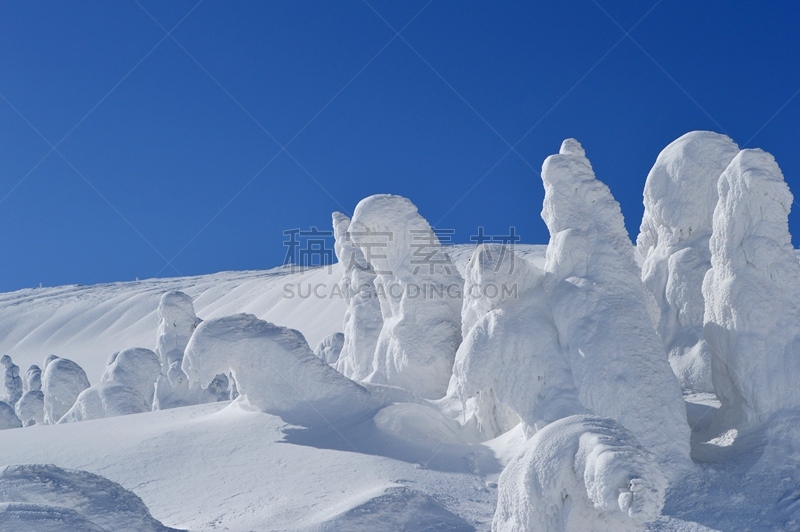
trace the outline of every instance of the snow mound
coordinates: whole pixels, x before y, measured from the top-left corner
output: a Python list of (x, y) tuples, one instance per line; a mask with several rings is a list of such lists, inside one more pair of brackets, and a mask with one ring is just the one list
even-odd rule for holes
[(177, 361), (180, 366), (185, 348), (198, 324), (202, 321), (196, 316), (192, 298), (181, 291), (173, 290), (163, 294), (159, 302), (157, 313), (159, 319), (155, 352), (161, 361), (161, 373), (166, 375), (172, 363)]
[(68, 359), (56, 357), (52, 358), (48, 357), (42, 379), (42, 391), (44, 395), (44, 424), (55, 424), (73, 405), (79, 394), (90, 386), (87, 376), (79, 365)]
[(446, 393), (457, 348), (461, 341), (461, 293), (463, 281), (455, 265), (445, 252), (436, 233), (408, 199), (393, 195), (375, 195), (364, 199), (357, 205), (347, 233), (361, 249), (367, 262), (372, 265), (376, 274), (375, 283), (383, 319), (383, 324), (374, 357), (374, 371), (369, 377), (369, 381), (403, 387), (426, 399), (439, 399)]
[(23, 427), (20, 420), (17, 416), (13, 407), (4, 402), (0, 401), (0, 430)]
[(653, 455), (644, 448), (629, 431), (613, 420), (591, 416), (572, 416), (549, 424), (526, 442), (523, 451), (509, 463), (500, 476), (498, 487), (498, 504), (491, 529), (500, 532), (591, 530), (614, 532), (643, 531), (646, 524), (657, 519), (663, 507), (667, 482)]
[(95, 419), (133, 414), (150, 411), (150, 406), (137, 390), (129, 386), (116, 382), (104, 381), (82, 391), (69, 411), (57, 423), (67, 423)]
[(365, 388), (348, 379), (314, 355), (302, 334), (295, 330), (268, 323), (248, 314), (240, 314), (206, 321), (199, 325), (186, 349), (182, 369), (191, 379), (206, 383), (218, 374), (232, 373), (241, 398), (253, 408), (282, 417), (285, 421), (305, 426), (323, 425), (367, 415), (377, 410), (381, 405), (376, 403)]
[(130, 348), (117, 353), (110, 362), (101, 378), (101, 382), (111, 382), (125, 385), (133, 389), (142, 397), (149, 408), (152, 403), (155, 390), (155, 383), (161, 372), (161, 363), (158, 356), (152, 350), (141, 348)]
[[(0, 512), (0, 525), (5, 530), (89, 530), (121, 531), (126, 530), (165, 532), (173, 529), (164, 526), (150, 515), (149, 510), (138, 496), (106, 478), (85, 471), (62, 469), (53, 465), (39, 464), (5, 466), (0, 472), (0, 503), (4, 503)], [(18, 523), (19, 527), (10, 528)]]
[(646, 448), (654, 452), (669, 474), (678, 473), (671, 466), (689, 464), (689, 430), (680, 385), (669, 365), (663, 345), (649, 319), (644, 288), (619, 206), (606, 185), (596, 179), (590, 163), (577, 140), (569, 139), (562, 144), (560, 153), (546, 158), (542, 170), (545, 193), (542, 215), (551, 235), (547, 251), (545, 287), (549, 293), (560, 346), (568, 361), (581, 404), (594, 414), (616, 420), (633, 433)]
[(330, 335), (323, 339), (317, 347), (314, 352), (315, 355), (329, 365), (335, 365), (339, 358), (345, 341), (344, 333), (338, 332)]
[(0, 359), (0, 364), (4, 371), (4, 381), (2, 393), (0, 393), (0, 400), (10, 405), (14, 405), (20, 398), (23, 392), (23, 384), (19, 374), (19, 367), (13, 363), (12, 359), (7, 355), (3, 355)]
[(642, 267), (642, 279), (661, 311), (657, 329), (667, 349), (670, 363), (684, 389), (699, 392), (714, 392), (711, 377), (711, 356), (703, 335), (704, 300), (702, 293), (703, 276), (711, 266), (709, 245), (714, 209), (718, 201), (717, 183), (721, 174), (740, 150), (728, 136), (706, 131), (695, 131), (686, 134), (671, 143), (659, 155), (647, 178), (644, 191), (645, 210), (636, 247), (644, 261)]
[(41, 391), (42, 382), (41, 384), (42, 372), (38, 365), (31, 365), (26, 371), (23, 381), (23, 392), (32, 391)]
[(377, 530), (410, 531), (472, 532), (476, 529), (470, 523), (450, 511), (434, 498), (422, 492), (404, 487), (388, 488), (384, 494), (374, 498), (313, 529), (320, 532), (347, 530), (351, 532), (372, 532)]
[(35, 390), (26, 391), (14, 407), (15, 413), (24, 426), (28, 426), (43, 423), (44, 419), (44, 395), (41, 391)]
[(347, 309), (343, 319), (344, 343), (336, 367), (345, 377), (362, 382), (374, 371), (374, 358), (376, 348), (383, 324), (380, 303), (377, 296), (375, 282), (376, 275), (360, 248), (353, 242), (348, 232), (350, 225), (350, 219), (341, 213), (335, 211), (332, 215), (335, 240), (335, 249), (338, 261), (343, 267), (343, 273), (339, 284), (339, 288), (347, 303)]
[(712, 267), (704, 278), (705, 316), (704, 330), (712, 355), (712, 372), (714, 388), (722, 404), (718, 415), (733, 425), (759, 424), (778, 411), (800, 408), (800, 390), (796, 384), (800, 370), (800, 308), (796, 305), (800, 297), (800, 265), (797, 261), (788, 229), (788, 217), (793, 198), (773, 157), (764, 151), (748, 149), (740, 151), (721, 176), (718, 187), (719, 201), (714, 213), (713, 233), (710, 242)]

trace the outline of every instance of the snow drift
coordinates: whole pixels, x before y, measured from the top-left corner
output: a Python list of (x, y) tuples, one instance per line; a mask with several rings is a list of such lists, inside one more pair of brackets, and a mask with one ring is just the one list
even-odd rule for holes
[(368, 381), (403, 387), (424, 398), (437, 399), (445, 395), (451, 374), (456, 350), (461, 341), (460, 310), (463, 281), (432, 228), (407, 198), (391, 195), (375, 195), (364, 199), (357, 205), (348, 230), (349, 236), (361, 249), (367, 262), (372, 265), (376, 274), (375, 283), (383, 319), (383, 324), (375, 351), (373, 372)]
[(207, 382), (217, 374), (230, 372), (236, 381), (240, 399), (256, 409), (282, 417), (285, 421), (306, 426), (323, 425), (354, 419), (373, 413), (380, 407), (365, 388), (348, 379), (314, 355), (302, 334), (295, 330), (268, 323), (248, 314), (240, 314), (206, 321), (199, 325), (186, 348), (182, 369), (192, 379)]
[(0, 470), (0, 530), (73, 531), (139, 531), (166, 532), (174, 529), (166, 527), (152, 517), (148, 509), (138, 496), (118, 484), (98, 475), (84, 471), (65, 469), (46, 464), (9, 465)]
[(740, 151), (721, 176), (718, 187), (719, 201), (714, 213), (713, 233), (710, 240), (712, 268), (707, 272), (703, 285), (705, 304), (705, 335), (712, 353), (712, 374), (715, 391), (722, 404), (719, 417), (732, 425), (761, 423), (780, 410), (800, 409), (800, 389), (797, 385), (797, 377), (800, 373), (800, 268), (792, 247), (787, 220), (793, 198), (773, 157), (764, 151), (748, 149)]
[(637, 242), (637, 249), (643, 259), (642, 280), (654, 298), (659, 308), (658, 332), (666, 347), (671, 365), (685, 390), (713, 392), (711, 376), (711, 356), (703, 334), (704, 299), (702, 293), (702, 284), (705, 273), (711, 266), (709, 245), (714, 210), (718, 200), (717, 185), (720, 176), (740, 149), (728, 136), (706, 131), (695, 131), (686, 134), (671, 143), (660, 153), (647, 178), (644, 191), (645, 210)]
[(509, 463), (502, 473), (498, 485), (498, 503), (491, 530), (499, 532), (542, 531), (548, 532), (585, 530), (613, 532), (640, 531), (659, 516), (664, 503), (667, 480), (659, 468), (655, 456), (643, 447), (630, 432), (613, 420), (591, 416), (572, 416), (552, 423), (538, 432), (526, 443), (523, 451)]

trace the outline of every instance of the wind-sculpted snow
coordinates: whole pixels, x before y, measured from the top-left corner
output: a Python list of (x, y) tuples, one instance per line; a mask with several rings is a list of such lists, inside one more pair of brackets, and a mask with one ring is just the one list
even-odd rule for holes
[(187, 347), (182, 368), (190, 379), (208, 382), (218, 374), (231, 373), (236, 381), (240, 398), (253, 408), (282, 417), (285, 421), (306, 426), (321, 425), (359, 418), (376, 411), (382, 405), (373, 399), (365, 388), (348, 379), (314, 355), (302, 334), (295, 330), (268, 323), (248, 314), (240, 314), (206, 321), (199, 325)]
[(90, 386), (87, 376), (79, 365), (69, 359), (54, 357), (47, 362), (42, 379), (42, 390), (44, 397), (44, 424), (55, 424), (72, 407), (80, 393)]
[(702, 392), (714, 392), (711, 377), (711, 355), (703, 335), (704, 300), (702, 293), (702, 284), (705, 273), (711, 266), (709, 245), (714, 209), (718, 200), (717, 185), (720, 176), (739, 150), (737, 145), (727, 136), (705, 131), (695, 131), (686, 134), (674, 141), (661, 152), (647, 178), (644, 191), (645, 210), (636, 246), (644, 261), (642, 267), (642, 280), (655, 299), (661, 313), (657, 329), (667, 349), (670, 363), (684, 389)]
[(664, 503), (667, 480), (659, 467), (655, 456), (642, 446), (630, 432), (612, 419), (575, 415), (549, 424), (525, 443), (524, 451), (510, 462), (501, 475), (498, 485), (498, 504), (491, 530), (498, 532), (606, 531), (610, 532), (641, 531), (659, 516)]
[(161, 360), (161, 373), (166, 375), (172, 363), (177, 361), (180, 366), (185, 348), (198, 324), (202, 321), (195, 314), (192, 298), (183, 292), (174, 290), (164, 293), (159, 302), (157, 313), (159, 318), (156, 347), (155, 352)]
[(112, 382), (128, 386), (137, 392), (144, 400), (148, 406), (152, 405), (155, 388), (155, 383), (161, 373), (161, 364), (158, 357), (153, 351), (143, 348), (129, 348), (118, 353), (107, 367), (100, 382)]
[(136, 531), (166, 532), (174, 529), (166, 527), (152, 517), (147, 507), (136, 494), (101, 476), (84, 471), (65, 469), (46, 464), (9, 465), (0, 470), (0, 530), (64, 531)]
[(0, 364), (4, 372), (4, 380), (2, 392), (0, 395), (0, 400), (10, 405), (14, 405), (20, 398), (23, 392), (23, 384), (19, 374), (19, 368), (8, 355), (3, 355), (0, 359)]
[(403, 387), (424, 398), (437, 399), (445, 395), (451, 374), (456, 350), (461, 341), (461, 294), (463, 280), (431, 227), (407, 198), (391, 195), (375, 195), (362, 200), (356, 207), (349, 229), (349, 236), (361, 249), (367, 262), (372, 265), (376, 274), (375, 283), (383, 319), (383, 324), (375, 352), (373, 373), (369, 377), (369, 381)]
[(24, 427), (43, 423), (44, 419), (44, 394), (40, 391), (34, 390), (26, 391), (14, 407), (15, 412)]
[(448, 395), (458, 395), (465, 408), (464, 417), (468, 419), (473, 416), (485, 438), (493, 438), (513, 428), (522, 419), (527, 434), (533, 434), (536, 428), (556, 419), (584, 411), (579, 403), (567, 362), (560, 350), (549, 301), (543, 287), (544, 272), (524, 259), (515, 255), (513, 249), (497, 245), (480, 245), (476, 249), (465, 271), (466, 281), (463, 309), (464, 340), (458, 350)]
[(340, 357), (340, 354), (345, 341), (344, 333), (338, 332), (330, 335), (323, 339), (314, 351), (315, 356), (316, 356), (325, 362), (330, 365), (335, 365)]
[(352, 240), (349, 234), (350, 219), (342, 213), (334, 212), (332, 216), (335, 241), (335, 250), (339, 264), (344, 268), (339, 286), (348, 306), (343, 320), (344, 342), (336, 366), (337, 370), (350, 379), (362, 381), (373, 373), (375, 352), (383, 324), (381, 305), (376, 293), (374, 284), (376, 276), (371, 265), (367, 263), (363, 252)]
[(800, 389), (797, 384), (800, 373), (800, 268), (791, 245), (787, 221), (793, 198), (773, 157), (765, 151), (748, 149), (739, 152), (719, 179), (719, 201), (714, 213), (713, 233), (710, 241), (712, 269), (706, 274), (703, 285), (705, 301), (705, 334), (712, 353), (712, 372), (715, 391), (721, 402), (720, 415), (732, 424), (761, 423), (777, 411), (800, 408)]
[(23, 381), (23, 392), (32, 391), (41, 391), (42, 383), (41, 384), (42, 375), (42, 371), (38, 365), (32, 365), (26, 370)]
[(0, 430), (19, 428), (23, 426), (21, 421), (17, 416), (13, 407), (4, 402), (0, 401)]
[(542, 177), (546, 189), (542, 215), (551, 235), (547, 252), (545, 288), (549, 294), (560, 345), (568, 361), (580, 401), (586, 409), (595, 414), (616, 420), (633, 433), (645, 447), (654, 452), (661, 464), (689, 464), (689, 431), (680, 386), (669, 365), (663, 345), (653, 328), (647, 313), (644, 288), (619, 206), (606, 185), (597, 180), (581, 145), (573, 139), (564, 140), (559, 154), (548, 157), (543, 164)]

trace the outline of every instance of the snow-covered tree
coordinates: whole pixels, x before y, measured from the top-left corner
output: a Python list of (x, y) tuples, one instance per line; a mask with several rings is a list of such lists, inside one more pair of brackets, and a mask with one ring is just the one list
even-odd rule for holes
[(83, 369), (76, 363), (68, 359), (55, 357), (53, 358), (49, 358), (42, 377), (42, 390), (44, 397), (44, 424), (56, 424), (61, 418), (72, 407), (80, 393), (91, 385)]
[(705, 335), (712, 354), (712, 374), (715, 391), (722, 404), (719, 412), (720, 420), (729, 425), (760, 424), (779, 411), (800, 408), (800, 389), (796, 383), (800, 371), (800, 269), (788, 229), (788, 217), (793, 197), (773, 156), (760, 150), (746, 149), (739, 153), (721, 176), (718, 186), (719, 201), (714, 212), (713, 231), (710, 242), (712, 268), (707, 272), (703, 285), (705, 301)]
[(17, 416), (13, 407), (2, 401), (0, 401), (0, 430), (22, 427), (22, 423)]
[(658, 332), (666, 347), (670, 363), (683, 388), (694, 391), (713, 392), (711, 376), (711, 356), (703, 334), (704, 299), (702, 293), (703, 277), (711, 266), (709, 245), (714, 209), (718, 200), (717, 184), (722, 173), (739, 151), (738, 147), (728, 136), (706, 131), (695, 131), (686, 134), (674, 141), (661, 152), (647, 178), (644, 191), (645, 210), (636, 247), (643, 259), (642, 280), (654, 298), (659, 309)]
[(315, 356), (316, 356), (325, 362), (330, 365), (335, 365), (338, 360), (345, 341), (344, 333), (337, 332), (329, 335), (322, 340), (314, 351)]
[(0, 359), (0, 364), (4, 372), (4, 379), (2, 393), (0, 393), (0, 400), (10, 405), (14, 405), (21, 397), (23, 392), (23, 384), (19, 374), (19, 367), (14, 363), (9, 355), (3, 355)]
[(23, 381), (23, 392), (32, 391), (41, 391), (41, 385), (42, 371), (38, 365), (32, 365), (26, 370)]
[(357, 205), (349, 227), (349, 236), (361, 249), (367, 262), (372, 265), (376, 274), (375, 284), (383, 319), (383, 323), (375, 353), (374, 370), (368, 381), (402, 387), (424, 398), (437, 399), (445, 395), (451, 374), (456, 351), (461, 341), (461, 293), (463, 281), (432, 228), (408, 199), (393, 195), (375, 195), (364, 199)]
[(180, 366), (185, 348), (198, 324), (202, 321), (196, 316), (191, 297), (180, 291), (171, 291), (163, 294), (159, 302), (157, 312), (159, 320), (155, 353), (157, 354), (161, 362), (161, 374), (166, 375), (172, 363), (177, 361)]
[(617, 421), (633, 433), (646, 448), (654, 453), (668, 475), (675, 473), (672, 467), (689, 464), (689, 430), (680, 385), (669, 365), (663, 345), (652, 326), (646, 306), (646, 294), (619, 206), (606, 185), (597, 180), (581, 145), (575, 139), (567, 139), (562, 145), (559, 154), (548, 157), (543, 164), (542, 177), (546, 189), (542, 215), (551, 235), (547, 250), (545, 287), (550, 296), (554, 323), (563, 353), (567, 360), (581, 404), (591, 413)]
[(344, 271), (339, 286), (347, 304), (343, 325), (344, 333), (344, 342), (335, 366), (344, 376), (361, 382), (374, 372), (374, 360), (376, 347), (383, 324), (380, 303), (377, 296), (374, 282), (376, 277), (371, 265), (367, 262), (361, 249), (354, 243), (349, 235), (350, 219), (342, 213), (334, 212), (332, 216), (335, 241), (335, 250), (339, 264)]
[(143, 348), (129, 348), (113, 355), (101, 378), (101, 382), (113, 382), (128, 386), (140, 394), (148, 406), (152, 405), (155, 388), (155, 383), (161, 372), (161, 363), (158, 356), (151, 350)]

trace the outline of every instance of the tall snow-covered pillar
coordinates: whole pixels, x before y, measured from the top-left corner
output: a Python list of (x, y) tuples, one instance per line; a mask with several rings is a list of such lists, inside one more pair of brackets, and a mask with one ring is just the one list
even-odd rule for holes
[(689, 463), (689, 429), (680, 386), (669, 365), (665, 350), (648, 316), (644, 288), (619, 206), (607, 186), (597, 179), (581, 145), (574, 138), (563, 141), (559, 154), (546, 158), (542, 171), (545, 193), (542, 216), (550, 232), (550, 240), (547, 251), (545, 285), (550, 295), (554, 320), (562, 349), (568, 360), (580, 401), (592, 413), (616, 420), (633, 433), (645, 447), (654, 453), (667, 472), (673, 464), (682, 466)]
[(335, 366), (337, 370), (350, 379), (361, 381), (367, 378), (374, 370), (375, 350), (383, 323), (380, 304), (375, 289), (375, 274), (371, 265), (367, 262), (361, 249), (354, 243), (349, 235), (350, 219), (339, 211), (332, 214), (335, 240), (335, 250), (338, 261), (344, 271), (339, 286), (347, 303), (343, 326), (344, 334), (344, 342)]
[(667, 146), (659, 155), (647, 178), (644, 191), (644, 214), (637, 240), (637, 249), (643, 259), (642, 280), (654, 298), (659, 309), (658, 332), (666, 347), (672, 368), (685, 390), (700, 392), (713, 392), (711, 373), (711, 355), (703, 335), (704, 302), (702, 292), (703, 277), (711, 266), (709, 245), (714, 209), (718, 200), (717, 184), (722, 173), (739, 151), (738, 147), (728, 136), (706, 131), (693, 131), (682, 136)]
[(710, 242), (712, 268), (706, 274), (703, 285), (705, 304), (705, 335), (712, 354), (712, 375), (715, 391), (722, 404), (718, 416), (727, 425), (757, 425), (779, 410), (800, 408), (800, 389), (796, 383), (800, 371), (800, 269), (788, 229), (788, 217), (793, 197), (773, 156), (756, 148), (739, 152), (721, 176), (718, 186), (719, 201), (714, 212), (713, 231)]
[(368, 377), (372, 382), (389, 384), (404, 388), (424, 398), (435, 399), (445, 396), (451, 374), (456, 351), (461, 341), (461, 296), (463, 280), (441, 244), (433, 229), (408, 199), (393, 195), (375, 195), (362, 200), (356, 208), (349, 229), (350, 237), (361, 249), (366, 260), (376, 271), (375, 285), (380, 304), (383, 322), (375, 353), (373, 373)]

